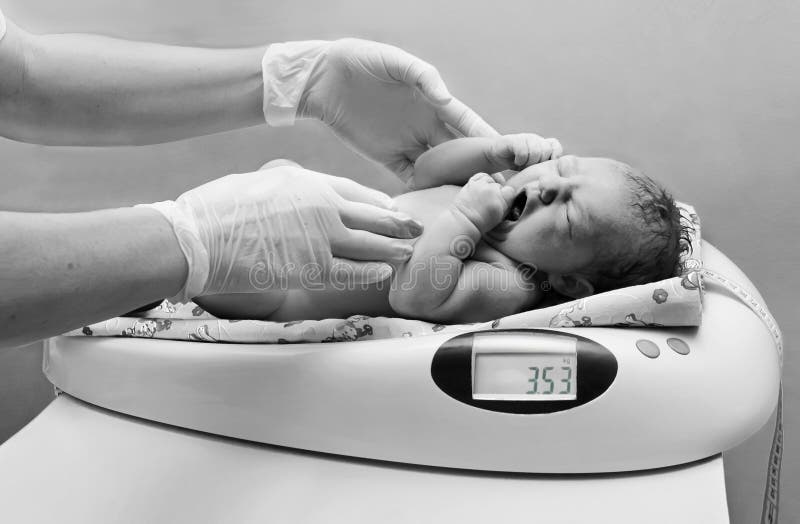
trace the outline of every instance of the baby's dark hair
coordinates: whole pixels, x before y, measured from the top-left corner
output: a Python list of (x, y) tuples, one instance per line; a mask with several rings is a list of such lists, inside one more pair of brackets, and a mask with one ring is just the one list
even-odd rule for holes
[(628, 187), (631, 192), (631, 210), (633, 221), (630, 241), (622, 245), (610, 246), (602, 251), (593, 264), (594, 268), (590, 277), (596, 293), (624, 287), (662, 280), (676, 275), (682, 246), (688, 241), (688, 228), (682, 224), (680, 210), (672, 196), (659, 184), (647, 176), (624, 164), (619, 167), (626, 179)]

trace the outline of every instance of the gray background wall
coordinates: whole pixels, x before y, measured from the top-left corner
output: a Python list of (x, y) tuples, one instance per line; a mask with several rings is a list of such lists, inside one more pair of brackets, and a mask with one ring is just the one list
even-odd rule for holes
[[(632, 163), (665, 182), (679, 198), (697, 206), (707, 237), (739, 264), (761, 290), (786, 336), (786, 445), (782, 523), (800, 520), (800, 503), (793, 496), (800, 481), (800, 408), (798, 340), (797, 232), (796, 203), (800, 195), (798, 147), (800, 77), (800, 4), (791, 0), (765, 2), (697, 0), (689, 3), (652, 0), (522, 2), (468, 0), (445, 2), (406, 0), (399, 2), (308, 0), (303, 2), (254, 0), (138, 0), (132, 3), (113, 0), (0, 0), (4, 11), (26, 29), (43, 32), (93, 32), (127, 38), (188, 45), (235, 46), (293, 39), (357, 36), (395, 43), (437, 65), (453, 91), (503, 132), (533, 131), (560, 138), (568, 151), (579, 154), (611, 156)], [(75, 211), (164, 199), (221, 174), (251, 170), (272, 157), (291, 157), (314, 169), (348, 176), (392, 193), (400, 184), (340, 146), (336, 139), (315, 124), (304, 123), (294, 128), (276, 131), (261, 127), (158, 146), (137, 148), (48, 148), (0, 141), (0, 209)], [(50, 400), (51, 390), (39, 372), (40, 347), (0, 351), (0, 442), (21, 427)], [(771, 429), (770, 425), (747, 442), (726, 454), (726, 477), (733, 523), (753, 523), (759, 513)]]

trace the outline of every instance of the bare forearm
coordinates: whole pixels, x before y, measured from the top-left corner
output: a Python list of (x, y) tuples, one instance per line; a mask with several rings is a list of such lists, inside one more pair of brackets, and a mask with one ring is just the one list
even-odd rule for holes
[(0, 347), (14, 346), (61, 333), (83, 325), (118, 315), (177, 292), (186, 278), (186, 262), (168, 222), (155, 210), (135, 208), (68, 214), (0, 213), (0, 318)]
[(419, 157), (415, 164), (415, 189), (420, 189), (448, 184), (459, 185), (465, 184), (472, 175), (481, 172), (491, 173), (505, 169), (505, 166), (500, 166), (491, 161), (488, 155), (495, 137), (473, 137), (450, 140), (431, 149)]
[(263, 123), (261, 60), (265, 48), (214, 50), (135, 42), (84, 34), (32, 35), (9, 23), (8, 34), (0, 43), (0, 85), (0, 134), (16, 140), (54, 145), (136, 145), (158, 143), (255, 125)]

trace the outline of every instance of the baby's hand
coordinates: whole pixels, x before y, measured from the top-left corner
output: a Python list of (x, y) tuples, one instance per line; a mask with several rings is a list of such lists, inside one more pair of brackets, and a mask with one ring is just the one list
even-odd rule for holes
[(500, 136), (496, 138), (487, 155), (492, 163), (503, 169), (509, 169), (520, 170), (531, 165), (557, 158), (563, 154), (563, 149), (559, 141), (554, 138), (543, 138), (538, 135), (529, 133)]
[(479, 173), (472, 176), (468, 182), (457, 195), (454, 202), (455, 209), (472, 223), (482, 234), (496, 227), (503, 220), (507, 213), (515, 192), (512, 187), (500, 185), (492, 177), (485, 173)]

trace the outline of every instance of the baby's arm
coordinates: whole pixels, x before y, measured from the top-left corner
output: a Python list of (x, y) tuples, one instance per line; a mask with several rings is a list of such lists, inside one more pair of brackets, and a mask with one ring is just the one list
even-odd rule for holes
[(432, 223), (427, 226), (426, 231), (414, 246), (414, 253), (408, 262), (398, 266), (389, 298), (390, 305), (397, 314), (439, 322), (465, 322), (485, 320), (512, 314), (532, 304), (535, 295), (530, 286), (520, 286), (519, 269), (509, 264), (491, 263), (469, 259), (481, 240), (482, 234), (499, 224), (505, 215), (514, 191), (495, 183), (485, 172), (472, 177), (459, 194), (451, 207), (445, 211)]
[(420, 189), (448, 184), (463, 185), (475, 174), (480, 172), (493, 173), (509, 169), (517, 170), (561, 155), (562, 149), (557, 139), (546, 139), (534, 134), (516, 134), (496, 137), (475, 137), (455, 139), (443, 143), (429, 150), (420, 156), (415, 163), (414, 189)]
[(480, 172), (494, 173), (507, 167), (497, 166), (486, 153), (491, 150), (496, 137), (471, 137), (450, 140), (430, 149), (419, 157), (415, 163), (415, 189), (421, 189), (449, 184), (462, 185), (474, 175)]

